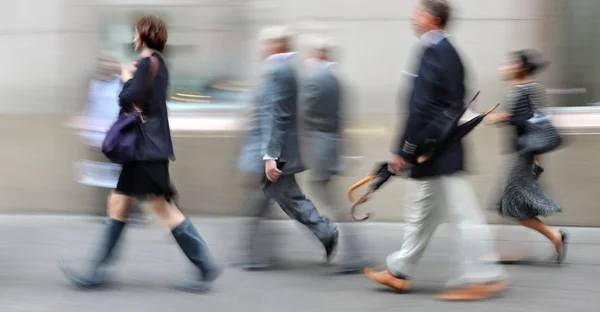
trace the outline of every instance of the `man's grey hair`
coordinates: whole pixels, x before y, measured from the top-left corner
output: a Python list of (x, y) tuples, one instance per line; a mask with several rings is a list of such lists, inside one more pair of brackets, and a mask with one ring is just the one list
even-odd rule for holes
[(337, 46), (333, 39), (329, 37), (315, 36), (311, 41), (311, 45), (312, 49), (319, 51), (327, 52), (332, 50), (336, 48)]
[(338, 45), (332, 38), (318, 35), (312, 35), (308, 40), (308, 48), (314, 51), (317, 51), (325, 54), (328, 58), (332, 57), (333, 52), (338, 48)]
[(449, 0), (421, 0), (421, 3), (424, 9), (432, 15), (439, 19), (439, 26), (445, 29), (451, 17), (452, 13), (452, 9), (451, 4)]

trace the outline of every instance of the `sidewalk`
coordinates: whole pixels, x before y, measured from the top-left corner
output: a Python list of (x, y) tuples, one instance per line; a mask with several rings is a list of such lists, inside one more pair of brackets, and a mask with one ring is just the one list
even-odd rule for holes
[[(443, 288), (445, 279), (453, 272), (453, 263), (449, 261), (454, 252), (444, 228), (440, 228), (426, 253), (415, 277), (415, 292), (411, 294), (396, 294), (374, 285), (362, 275), (338, 276), (327, 275), (329, 267), (323, 265), (323, 250), (304, 230), (288, 221), (273, 221), (272, 225), (282, 236), (279, 241), (278, 254), (286, 263), (284, 270), (265, 272), (246, 272), (229, 267), (211, 294), (199, 295), (180, 293), (169, 286), (192, 271), (192, 267), (178, 249), (169, 233), (156, 224), (130, 227), (114, 273), (115, 288), (92, 292), (73, 289), (58, 270), (57, 259), (64, 258), (77, 268), (92, 254), (102, 223), (99, 218), (74, 216), (5, 216), (0, 216), (0, 234), (3, 239), (0, 260), (0, 311), (111, 311), (204, 311), (208, 312), (245, 311), (275, 312), (316, 311), (466, 311), (553, 311), (598, 311), (600, 285), (600, 229), (582, 228), (569, 228), (571, 236), (567, 263), (560, 267), (549, 265), (528, 265), (506, 266), (514, 286), (504, 296), (490, 301), (470, 303), (449, 303), (435, 301), (431, 296)], [(236, 261), (244, 218), (191, 218), (220, 261)], [(542, 260), (552, 256), (552, 246), (530, 230), (512, 226), (492, 226), (496, 239), (495, 244), (503, 254), (519, 254)], [(381, 266), (388, 252), (399, 248), (402, 241), (403, 224), (374, 223), (364, 222), (351, 225), (361, 227), (368, 254)]]

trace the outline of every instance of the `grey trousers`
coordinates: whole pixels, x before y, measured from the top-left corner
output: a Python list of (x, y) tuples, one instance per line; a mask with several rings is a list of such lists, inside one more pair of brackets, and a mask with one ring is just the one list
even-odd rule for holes
[(289, 217), (299, 222), (305, 226), (324, 244), (329, 242), (335, 236), (336, 226), (330, 220), (321, 216), (313, 203), (304, 194), (297, 183), (294, 175), (282, 175), (277, 182), (271, 184), (263, 190), (269, 199), (273, 199)]
[(328, 219), (321, 216), (313, 203), (304, 194), (297, 183), (294, 175), (282, 175), (279, 180), (263, 189), (258, 180), (252, 181), (247, 181), (246, 185), (248, 196), (247, 202), (250, 206), (249, 214), (255, 219), (250, 226), (250, 232), (248, 236), (249, 241), (248, 245), (250, 257), (254, 258), (264, 252), (258, 252), (259, 240), (262, 236), (260, 232), (260, 221), (269, 214), (269, 209), (272, 202), (276, 202), (289, 217), (299, 222), (305, 226), (324, 244), (328, 243), (334, 236), (337, 230), (335, 224)]
[(458, 250), (453, 255), (458, 256), (460, 265), (460, 272), (457, 277), (449, 282), (447, 286), (457, 286), (465, 284), (496, 281), (506, 278), (506, 274), (502, 267), (492, 262), (485, 262), (481, 260), (486, 256), (492, 254), (491, 233), (479, 205), (473, 190), (468, 180), (457, 175), (448, 175), (422, 180), (411, 180), (408, 189), (405, 213), (405, 226), (404, 241), (400, 250), (390, 254), (387, 259), (387, 267), (392, 274), (410, 276), (414, 273), (415, 267), (439, 224), (448, 223), (450, 232)]

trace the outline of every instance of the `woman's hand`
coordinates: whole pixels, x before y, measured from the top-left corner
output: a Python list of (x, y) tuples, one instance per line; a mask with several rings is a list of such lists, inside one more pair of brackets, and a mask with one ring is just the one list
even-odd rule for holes
[(131, 79), (132, 79), (134, 74), (137, 69), (139, 63), (138, 62), (134, 62), (128, 66), (122, 66), (121, 73), (121, 79), (123, 83)]
[(485, 117), (485, 121), (489, 124), (498, 124), (507, 121), (510, 117), (510, 113), (506, 112), (502, 112), (500, 113), (491, 113), (487, 116)]

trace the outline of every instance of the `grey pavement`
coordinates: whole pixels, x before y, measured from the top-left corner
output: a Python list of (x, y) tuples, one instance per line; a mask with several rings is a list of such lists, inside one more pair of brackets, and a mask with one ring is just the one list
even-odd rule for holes
[[(277, 255), (285, 262), (282, 269), (265, 272), (245, 272), (235, 268), (228, 268), (211, 293), (199, 295), (178, 292), (169, 286), (193, 271), (191, 266), (175, 244), (170, 234), (159, 225), (153, 223), (128, 228), (120, 257), (114, 268), (114, 288), (94, 291), (84, 291), (73, 288), (58, 270), (57, 261), (62, 257), (77, 267), (92, 255), (102, 223), (100, 218), (81, 216), (6, 216), (0, 216), (1, 251), (0, 260), (0, 311), (182, 311), (439, 311), (547, 311), (596, 311), (600, 303), (600, 229), (570, 227), (571, 239), (567, 263), (561, 266), (538, 264), (505, 266), (511, 276), (512, 288), (499, 298), (484, 302), (458, 303), (438, 302), (431, 296), (443, 289), (445, 280), (455, 271), (452, 257), (455, 253), (443, 227), (438, 230), (415, 275), (415, 292), (407, 294), (398, 294), (375, 285), (362, 275), (330, 276), (329, 267), (323, 264), (323, 251), (317, 242), (300, 227), (289, 221), (274, 221), (270, 223), (280, 236)], [(245, 218), (191, 218), (220, 261), (236, 261)], [(492, 226), (495, 236), (495, 243), (500, 253), (541, 260), (552, 257), (552, 246), (541, 237), (526, 229), (515, 226)], [(380, 268), (387, 254), (401, 246), (403, 224), (365, 222), (352, 224), (360, 229), (366, 252)]]

